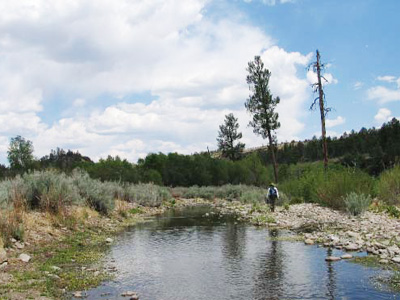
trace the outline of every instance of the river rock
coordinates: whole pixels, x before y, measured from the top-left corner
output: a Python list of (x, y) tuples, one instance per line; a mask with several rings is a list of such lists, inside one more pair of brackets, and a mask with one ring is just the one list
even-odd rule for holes
[(400, 256), (395, 256), (397, 257), (393, 257), (392, 260), (392, 261), (396, 263), (400, 263)]
[(386, 259), (381, 259), (380, 258), (379, 263), (383, 264), (387, 264), (390, 262)]
[(349, 259), (353, 258), (353, 255), (349, 254), (345, 254), (340, 257), (343, 259)]
[(86, 298), (87, 296), (85, 293), (84, 295), (82, 291), (77, 291), (73, 293), (73, 296), (76, 298)]
[(313, 245), (314, 244), (314, 240), (310, 239), (307, 239), (303, 242), (307, 245)]
[(31, 260), (31, 256), (28, 255), (24, 253), (23, 253), (19, 255), (19, 260), (21, 260), (23, 262), (27, 263)]
[[(129, 299), (139, 299), (139, 298), (136, 292), (132, 291), (128, 291), (124, 292), (120, 295), (123, 297), (132, 297)], [(136, 298), (131, 298), (133, 297), (138, 297)]]
[(386, 249), (388, 252), (390, 256), (394, 256), (398, 254), (400, 254), (400, 248), (398, 246), (394, 245), (392, 246), (391, 246)]
[(113, 241), (113, 239), (111, 238), (107, 238), (106, 241), (106, 243), (111, 244)]
[(337, 261), (342, 260), (340, 259), (342, 258), (333, 256), (329, 256), (325, 258), (325, 261)]
[(350, 244), (343, 247), (348, 251), (358, 251), (360, 248), (358, 244)]

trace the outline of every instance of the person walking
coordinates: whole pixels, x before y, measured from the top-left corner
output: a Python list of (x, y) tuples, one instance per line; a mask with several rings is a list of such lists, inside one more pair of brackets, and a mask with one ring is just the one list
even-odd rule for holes
[(279, 192), (277, 188), (274, 183), (271, 183), (268, 189), (267, 194), (266, 201), (270, 206), (271, 211), (274, 212), (275, 210), (275, 205), (276, 201), (279, 197)]

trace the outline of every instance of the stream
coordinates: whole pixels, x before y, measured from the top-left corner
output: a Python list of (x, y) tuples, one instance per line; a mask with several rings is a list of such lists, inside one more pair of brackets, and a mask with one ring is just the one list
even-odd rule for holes
[[(389, 276), (388, 271), (366, 267), (344, 260), (337, 262), (325, 262), (325, 256), (330, 255), (340, 256), (343, 252), (315, 246), (306, 246), (303, 242), (285, 241), (293, 233), (281, 230), (270, 230), (236, 222), (232, 218), (220, 217), (216, 214), (210, 213), (210, 208), (200, 206), (171, 211), (148, 222), (132, 227), (121, 235), (111, 250), (108, 258), (118, 271), (115, 279), (87, 292), (89, 300), (110, 299), (130, 299), (120, 295), (126, 291), (136, 291), (141, 300), (183, 300), (268, 299), (400, 299), (400, 295), (392, 292), (375, 278)], [(360, 257), (366, 253), (357, 253)]]

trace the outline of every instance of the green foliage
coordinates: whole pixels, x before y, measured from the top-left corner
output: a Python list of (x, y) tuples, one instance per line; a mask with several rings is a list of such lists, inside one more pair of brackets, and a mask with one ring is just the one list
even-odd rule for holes
[(367, 196), (363, 194), (358, 194), (354, 192), (350, 192), (344, 199), (344, 202), (346, 210), (350, 215), (356, 216), (360, 215), (367, 210), (372, 201), (370, 196), (369, 195)]
[(374, 181), (368, 174), (356, 169), (341, 168), (339, 169), (330, 169), (327, 173), (323, 175), (325, 178), (321, 181), (317, 187), (316, 192), (318, 196), (318, 202), (329, 207), (336, 209), (345, 209), (346, 207), (344, 200), (345, 197), (352, 192), (359, 194), (373, 194), (373, 189)]
[(41, 169), (55, 168), (64, 172), (71, 172), (75, 168), (81, 165), (89, 164), (93, 164), (89, 157), (83, 156), (78, 152), (74, 152), (70, 150), (66, 151), (60, 148), (56, 148), (56, 150), (51, 150), (50, 154), (42, 157), (39, 162)]
[(98, 163), (93, 163), (89, 160), (84, 162), (80, 164), (80, 167), (89, 173), (90, 177), (103, 181), (113, 181), (122, 183), (123, 182), (135, 183), (139, 182), (139, 173), (137, 168), (133, 164), (129, 162), (125, 159), (122, 159), (118, 156), (114, 157), (108, 155), (107, 159), (100, 159)]
[(252, 186), (240, 185), (225, 185), (223, 186), (214, 186), (202, 187), (194, 186), (187, 188), (182, 187), (178, 188), (173, 188), (171, 193), (175, 196), (185, 198), (199, 198), (211, 200), (216, 198), (229, 200), (230, 201), (235, 200), (240, 201), (244, 203), (253, 203), (257, 202), (264, 203), (265, 197), (267, 190), (262, 188)]
[(231, 160), (235, 160), (239, 159), (244, 148), (246, 145), (238, 141), (242, 138), (242, 133), (237, 132), (239, 127), (238, 120), (232, 113), (225, 116), (224, 124), (220, 125), (219, 128), (218, 136), (217, 140), (218, 144), (218, 150), (222, 152), (222, 156), (230, 159)]
[(27, 140), (20, 136), (16, 136), (15, 138), (11, 138), (10, 144), (7, 152), (8, 156), (8, 160), (10, 164), (11, 168), (19, 172), (26, 171), (30, 170), (34, 166), (34, 162), (33, 151), (34, 150), (33, 145), (31, 141)]
[(390, 215), (389, 216), (396, 218), (400, 218), (400, 211), (397, 207), (392, 205), (388, 205), (386, 208), (386, 212)]
[(249, 74), (248, 74), (246, 79), (252, 93), (247, 100), (245, 104), (246, 108), (253, 116), (252, 121), (248, 124), (253, 127), (253, 132), (265, 138), (269, 138), (269, 136), (272, 132), (280, 127), (280, 123), (278, 121), (278, 113), (275, 112), (275, 107), (280, 101), (280, 97), (273, 97), (269, 89), (269, 83), (271, 72), (265, 68), (260, 56), (255, 56), (254, 61), (249, 62), (247, 70)]
[(400, 204), (400, 166), (395, 166), (393, 169), (383, 172), (380, 177), (377, 186), (379, 199), (389, 204), (393, 204), (398, 205)]

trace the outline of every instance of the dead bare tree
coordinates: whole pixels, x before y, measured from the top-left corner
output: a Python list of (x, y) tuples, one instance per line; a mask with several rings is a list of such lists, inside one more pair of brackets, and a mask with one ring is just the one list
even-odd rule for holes
[(326, 172), (328, 163), (328, 153), (326, 135), (325, 118), (327, 113), (331, 111), (331, 108), (326, 107), (325, 93), (324, 93), (322, 85), (322, 79), (327, 82), (326, 78), (320, 74), (325, 68), (325, 64), (320, 63), (320, 55), (318, 50), (316, 50), (317, 61), (310, 64), (309, 68), (313, 67), (313, 71), (317, 73), (318, 81), (312, 85), (314, 93), (318, 93), (318, 97), (316, 97), (310, 107), (310, 110), (314, 110), (319, 103), (321, 121), (322, 137), (322, 141), (324, 161), (324, 168)]

